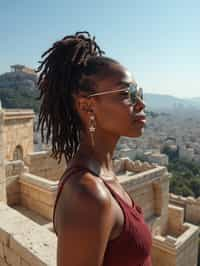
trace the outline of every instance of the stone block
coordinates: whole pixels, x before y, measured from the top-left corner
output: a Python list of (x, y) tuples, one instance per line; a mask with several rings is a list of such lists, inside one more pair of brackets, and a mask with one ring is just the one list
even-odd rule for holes
[(25, 194), (21, 194), (20, 201), (22, 206), (29, 208), (31, 208), (32, 200), (30, 197)]
[[(3, 258), (4, 258), (4, 249), (3, 244), (4, 243), (0, 242), (0, 257)], [(1, 242), (1, 238), (0, 240)]]
[[(8, 245), (9, 241), (9, 234), (5, 231), (1, 229), (1, 225), (0, 228), (0, 240), (3, 245)], [(2, 215), (1, 211), (0, 214), (1, 215)]]
[(52, 207), (45, 204), (40, 203), (38, 206), (38, 210), (37, 208), (38, 213), (39, 213), (46, 218), (50, 220), (54, 219), (53, 218), (53, 205)]
[(19, 193), (20, 191), (20, 189), (19, 184), (17, 179), (16, 178), (12, 180), (12, 183), (11, 181), (8, 185), (7, 183), (6, 190), (7, 188), (7, 193), (10, 194)]
[(31, 266), (31, 264), (27, 262), (23, 259), (21, 259), (21, 266)]
[[(31, 243), (32, 245), (31, 240), (27, 235), (27, 238), (29, 241), (29, 246), (28, 244), (24, 246), (23, 243), (23, 241), (21, 241), (21, 243), (18, 241), (16, 241), (15, 237), (11, 237), (10, 244), (10, 245), (14, 251), (18, 254), (20, 254), (21, 258), (23, 258), (24, 264), (27, 261), (31, 263), (31, 266), (35, 259), (35, 255), (31, 253), (31, 248), (32, 250)], [(25, 239), (26, 238), (25, 236), (21, 236)], [(22, 265), (22, 262), (21, 263)]]
[(56, 195), (56, 193), (52, 192), (40, 192), (39, 195), (39, 201), (41, 201), (41, 202), (49, 205), (53, 205), (55, 201)]
[(7, 194), (7, 204), (10, 206), (17, 204), (20, 204), (20, 193), (15, 193), (13, 194)]
[(37, 200), (39, 199), (39, 194), (40, 194), (38, 190), (36, 189), (31, 188), (29, 191), (29, 195), (32, 199)]
[(30, 195), (30, 190), (28, 186), (22, 183), (20, 183), (20, 191), (21, 193), (26, 195)]
[(10, 245), (13, 250), (23, 258), (26, 262), (30, 263), (31, 266), (55, 266), (56, 264), (56, 246), (57, 244), (55, 235), (53, 233), (49, 232), (44, 228), (39, 228), (39, 226), (30, 226), (30, 229), (25, 231), (24, 234), (17, 234), (12, 236), (10, 240)]
[(4, 248), (4, 254), (6, 258), (7, 263), (10, 265), (15, 266), (20, 266), (21, 264), (21, 260), (19, 255), (18, 257), (17, 253), (16, 255), (14, 251), (6, 246)]
[(0, 257), (0, 266), (10, 266), (5, 260)]

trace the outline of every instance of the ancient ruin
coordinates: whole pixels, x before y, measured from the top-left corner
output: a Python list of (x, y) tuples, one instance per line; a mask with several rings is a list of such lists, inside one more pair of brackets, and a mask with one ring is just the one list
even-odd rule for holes
[[(56, 266), (56, 254), (57, 238), (53, 230), (52, 223), (53, 207), (57, 190), (58, 181), (66, 166), (64, 159), (59, 166), (50, 156), (50, 151), (34, 152), (33, 135), (34, 113), (32, 110), (12, 110), (1, 109), (0, 112), (0, 266), (40, 266), (45, 265), (52, 266)], [(145, 215), (145, 219), (151, 230), (153, 237), (152, 260), (154, 266), (197, 266), (198, 240), (199, 231), (198, 226), (194, 225), (192, 219), (185, 220), (185, 217), (189, 217), (187, 206), (188, 202), (178, 203), (183, 201), (176, 199), (169, 194), (169, 181), (170, 175), (167, 171), (166, 167), (145, 162), (133, 161), (123, 156), (120, 160), (114, 160), (115, 171), (121, 183), (124, 187), (132, 196), (135, 202), (139, 204), (143, 209)], [(191, 206), (196, 206), (194, 200)]]

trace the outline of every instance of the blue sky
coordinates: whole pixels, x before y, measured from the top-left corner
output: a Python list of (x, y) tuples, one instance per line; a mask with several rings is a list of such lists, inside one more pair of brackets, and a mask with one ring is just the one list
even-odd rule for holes
[(130, 70), (136, 79), (143, 87), (145, 92), (174, 95), (182, 98), (187, 97), (200, 97), (200, 33), (199, 29), (200, 21), (200, 1), (171, 0), (165, 1), (145, 1), (123, 0), (125, 1), (109, 0), (94, 1), (89, 0), (81, 1), (61, 0), (55, 1), (51, 0), (47, 1), (31, 0), (27, 1), (23, 0), (0, 0), (0, 74), (9, 71), (12, 64), (24, 64), (30, 67), (36, 68), (40, 59), (41, 54), (50, 47), (52, 43), (66, 35), (73, 34), (77, 31), (86, 30), (96, 36), (96, 40), (107, 55), (118, 60)]

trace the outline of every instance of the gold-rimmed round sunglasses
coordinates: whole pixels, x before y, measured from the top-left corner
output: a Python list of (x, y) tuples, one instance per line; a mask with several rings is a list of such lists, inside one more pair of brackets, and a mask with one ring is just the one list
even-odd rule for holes
[(136, 84), (132, 84), (131, 82), (127, 88), (123, 89), (109, 91), (105, 91), (101, 92), (88, 95), (87, 98), (89, 98), (95, 96), (106, 94), (109, 94), (118, 92), (123, 91), (128, 92), (128, 96), (131, 103), (134, 104), (137, 102), (137, 99), (143, 100), (143, 89)]

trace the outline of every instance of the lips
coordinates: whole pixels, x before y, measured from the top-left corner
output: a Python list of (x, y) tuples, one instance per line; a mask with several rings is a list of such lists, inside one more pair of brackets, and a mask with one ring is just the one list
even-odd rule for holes
[(142, 115), (135, 115), (134, 120), (135, 121), (145, 123), (146, 121), (146, 116)]

